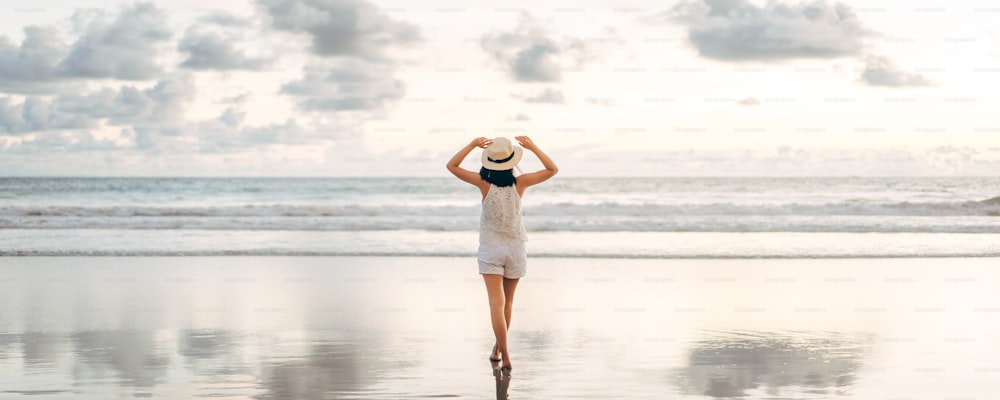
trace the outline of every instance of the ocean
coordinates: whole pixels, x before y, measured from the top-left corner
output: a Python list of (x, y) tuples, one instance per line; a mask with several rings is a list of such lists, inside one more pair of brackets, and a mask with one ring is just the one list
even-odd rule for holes
[[(486, 293), (475, 263), (480, 195), (477, 189), (453, 178), (0, 178), (0, 256), (0, 269), (0, 398), (64, 399), (115, 398), (354, 399), (501, 398), (487, 357), (494, 342)], [(528, 237), (528, 272), (517, 288), (509, 340), (514, 368), (507, 393), (514, 399), (972, 399), (993, 399), (1000, 376), (1000, 299), (995, 295), (1000, 284), (1000, 178), (576, 178), (559, 176), (527, 191), (522, 203)]]
[[(1000, 256), (1000, 177), (645, 178), (581, 178), (560, 176), (527, 190), (522, 203), (530, 254), (535, 257), (722, 258), (972, 257)], [(330, 256), (430, 256), (461, 257), (474, 255), (478, 241), (479, 190), (452, 177), (444, 178), (0, 178), (0, 255), (165, 256), (235, 255)]]

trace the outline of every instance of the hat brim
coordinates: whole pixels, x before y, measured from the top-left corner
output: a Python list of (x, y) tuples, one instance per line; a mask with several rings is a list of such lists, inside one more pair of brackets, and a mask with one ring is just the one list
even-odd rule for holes
[(513, 146), (513, 152), (514, 154), (512, 158), (506, 162), (502, 163), (496, 163), (489, 160), (485, 149), (482, 154), (482, 164), (484, 168), (497, 171), (513, 169), (521, 159), (523, 154), (523, 149), (517, 146)]

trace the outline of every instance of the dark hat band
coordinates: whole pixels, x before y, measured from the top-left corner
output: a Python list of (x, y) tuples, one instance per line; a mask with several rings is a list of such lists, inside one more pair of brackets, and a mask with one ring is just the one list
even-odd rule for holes
[(491, 162), (501, 164), (509, 161), (513, 158), (516, 153), (512, 151), (511, 155), (503, 159), (497, 160), (495, 160), (487, 156), (487, 160)]

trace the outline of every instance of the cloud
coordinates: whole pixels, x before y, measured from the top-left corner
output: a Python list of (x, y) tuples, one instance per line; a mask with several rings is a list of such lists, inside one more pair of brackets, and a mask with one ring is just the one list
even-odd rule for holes
[(929, 86), (933, 84), (921, 74), (911, 73), (897, 69), (888, 59), (883, 57), (871, 56), (866, 61), (865, 69), (861, 72), (861, 80), (866, 83), (872, 86), (895, 87), (912, 87)]
[(54, 130), (95, 128), (105, 124), (115, 126), (147, 124), (174, 124), (182, 119), (185, 106), (193, 99), (196, 90), (192, 78), (186, 74), (163, 78), (153, 87), (143, 90), (130, 86), (114, 89), (107, 88), (81, 94), (73, 92), (62, 93), (55, 96), (28, 96), (21, 103), (14, 103), (10, 97), (0, 98), (0, 132), (11, 134), (21, 134)]
[(188, 74), (179, 74), (162, 78), (152, 88), (140, 90), (128, 85), (118, 90), (105, 89), (88, 95), (65, 94), (55, 98), (55, 104), (66, 111), (89, 115), (93, 118), (102, 119), (107, 118), (110, 125), (145, 124), (167, 124), (182, 120), (184, 111), (189, 103), (194, 100), (197, 90), (192, 76)]
[(803, 58), (832, 58), (857, 55), (864, 50), (863, 39), (870, 34), (850, 7), (841, 3), (828, 4), (823, 0), (794, 4), (769, 1), (763, 6), (757, 6), (747, 0), (704, 0), (682, 2), (671, 10), (647, 19), (653, 22), (677, 21), (688, 26), (688, 39), (703, 57), (727, 61), (768, 60)]
[(272, 26), (278, 30), (308, 34), (312, 39), (311, 48), (313, 53), (322, 56), (346, 56), (363, 58), (369, 61), (390, 62), (391, 60), (385, 53), (386, 49), (393, 46), (402, 46), (423, 41), (418, 27), (410, 23), (393, 19), (384, 14), (374, 5), (362, 0), (257, 0), (256, 4), (269, 16)]
[(516, 81), (525, 82), (556, 82), (561, 80), (562, 72), (567, 66), (579, 67), (595, 58), (595, 49), (582, 40), (571, 38), (556, 39), (548, 35), (539, 23), (526, 14), (521, 14), (517, 28), (512, 32), (495, 32), (483, 35), (480, 40), (480, 47), (497, 62), (501, 64), (509, 75)]
[(208, 31), (199, 31), (195, 26), (188, 29), (184, 37), (178, 44), (178, 50), (189, 54), (188, 58), (180, 64), (181, 67), (198, 70), (259, 70), (269, 65), (271, 60), (263, 58), (251, 58), (246, 56), (242, 50), (236, 49), (235, 45), (237, 38), (231, 34), (224, 36), (220, 33)]
[(234, 107), (228, 107), (223, 113), (223, 114), (219, 116), (218, 120), (222, 122), (227, 126), (231, 128), (235, 128), (242, 124), (245, 118), (246, 113)]
[(18, 104), (13, 104), (10, 97), (0, 98), (0, 132), (8, 133), (23, 132), (25, 131), (22, 107), (18, 107)]
[(237, 16), (227, 12), (213, 12), (198, 18), (199, 22), (232, 27), (246, 27), (252, 25), (252, 21), (249, 19)]
[(966, 146), (959, 147), (952, 145), (946, 145), (934, 147), (928, 150), (927, 153), (932, 154), (951, 154), (970, 155), (980, 153), (976, 149)]
[[(195, 14), (193, 26), (170, 25), (166, 10), (150, 3), (129, 4), (113, 10), (79, 9), (58, 25), (25, 27), (22, 41), (0, 36), (0, 162), (3, 170), (71, 172), (78, 166), (89, 173), (118, 163), (152, 165), (146, 171), (156, 171), (197, 160), (200, 166), (218, 166), (236, 159), (251, 163), (297, 157), (305, 153), (316, 155), (354, 139), (365, 119), (384, 110), (405, 96), (406, 86), (396, 77), (398, 48), (423, 41), (416, 25), (390, 18), (370, 3), (360, 0), (255, 0), (258, 12), (253, 18), (220, 12)], [(273, 38), (287, 39), (289, 31), (307, 39), (304, 52), (296, 43), (285, 48), (299, 50), (294, 59), (304, 54), (305, 66), (300, 77), (284, 84), (278, 94), (295, 102), (302, 112), (275, 122), (247, 126), (248, 112), (242, 106), (260, 95), (239, 90), (220, 93), (200, 93), (193, 79), (205, 70), (264, 70), (276, 59), (262, 57), (253, 44), (268, 45)], [(211, 118), (189, 118), (198, 96), (220, 107)], [(242, 37), (259, 35), (260, 42), (249, 43)], [(332, 113), (328, 111), (359, 111), (355, 113)], [(217, 154), (227, 154), (224, 162)]]
[(507, 68), (507, 72), (517, 81), (526, 81), (555, 82), (561, 80), (561, 73), (560, 68), (554, 58), (558, 56), (560, 49), (552, 40), (544, 37), (515, 37), (511, 34), (495, 34), (482, 38), (482, 47), (497, 61), (501, 63)]
[(514, 97), (519, 98), (528, 103), (548, 103), (559, 104), (564, 103), (565, 100), (562, 92), (558, 90), (550, 88), (546, 88), (541, 92), (535, 95), (515, 95)]
[(352, 133), (352, 127), (322, 120), (301, 121), (292, 117), (283, 122), (251, 126), (244, 125), (245, 112), (230, 106), (216, 117), (198, 121), (180, 120), (173, 123), (139, 123), (123, 125), (117, 138), (97, 138), (88, 129), (48, 130), (36, 130), (18, 140), (0, 152), (10, 155), (25, 154), (61, 154), (69, 158), (79, 150), (97, 150), (108, 151), (107, 156), (141, 155), (147, 158), (187, 156), (198, 154), (229, 154), (247, 152), (265, 153), (275, 145), (285, 148), (289, 146), (322, 146)]
[(312, 39), (310, 51), (318, 60), (308, 60), (301, 79), (286, 83), (281, 89), (281, 93), (295, 96), (299, 110), (307, 111), (382, 111), (405, 95), (405, 86), (402, 81), (394, 78), (394, 65), (398, 62), (388, 54), (389, 49), (423, 41), (420, 31), (415, 25), (390, 18), (374, 5), (364, 0), (256, 0), (256, 4), (270, 19), (270, 23), (276, 30), (308, 34)]
[(56, 65), (66, 52), (66, 46), (61, 41), (56, 30), (50, 27), (28, 26), (23, 29), (25, 37), (20, 46), (11, 43), (7, 37), (0, 37), (0, 91), (23, 93), (31, 93), (51, 91), (54, 87), (49, 82), (57, 78)]
[[(679, 22), (687, 26), (689, 41), (703, 57), (726, 61), (773, 60), (804, 58), (833, 58), (862, 55), (865, 50), (864, 40), (873, 33), (864, 25), (850, 7), (841, 3), (829, 4), (824, 0), (796, 3), (769, 1), (760, 7), (747, 0), (686, 0), (668, 11), (648, 17), (645, 21), (656, 23)], [(933, 84), (922, 75), (899, 70), (885, 57), (868, 56), (860, 79), (870, 86), (897, 87), (929, 86)], [(742, 105), (758, 105), (760, 100), (749, 98), (737, 102)]]
[(11, 93), (36, 94), (54, 92), (67, 86), (79, 84), (78, 79), (82, 78), (134, 80), (147, 80), (159, 78), (165, 73), (158, 62), (161, 45), (170, 39), (171, 33), (166, 22), (166, 14), (150, 3), (141, 3), (122, 10), (113, 21), (106, 13), (89, 10), (78, 11), (72, 19), (81, 35), (68, 47), (60, 38), (56, 29), (51, 27), (29, 26), (24, 28), (25, 37), (19, 47), (4, 37), (0, 37), (0, 91)]
[(5, 152), (11, 154), (44, 155), (76, 153), (91, 151), (105, 151), (122, 148), (115, 141), (104, 138), (97, 138), (92, 132), (85, 130), (77, 130), (75, 131), (53, 131), (36, 133), (33, 138), (21, 142)]
[(0, 132), (11, 134), (20, 134), (41, 131), (61, 129), (70, 129), (91, 128), (97, 126), (89, 116), (73, 113), (64, 113), (54, 107), (52, 102), (48, 102), (40, 97), (29, 96), (22, 102), (14, 104), (8, 96), (0, 100)]
[(236, 109), (230, 108), (225, 111), (218, 118), (197, 123), (188, 128), (192, 133), (196, 134), (197, 142), (190, 147), (200, 153), (230, 153), (235, 150), (246, 149), (261, 149), (274, 144), (288, 145), (317, 144), (322, 140), (336, 138), (329, 132), (336, 132), (343, 129), (330, 125), (322, 125), (306, 126), (294, 119), (289, 119), (284, 122), (267, 124), (258, 126), (241, 126), (244, 113)]
[(220, 103), (227, 104), (242, 104), (252, 98), (251, 92), (246, 92), (235, 96), (231, 96), (223, 97), (217, 101)]
[(302, 79), (285, 84), (281, 89), (282, 93), (299, 97), (298, 105), (302, 110), (316, 111), (383, 110), (391, 103), (404, 97), (406, 91), (403, 82), (391, 77), (391, 70), (383, 70), (367, 62), (355, 60), (340, 62), (332, 67), (308, 66), (304, 69), (305, 75)]
[(113, 21), (102, 15), (95, 16), (89, 12), (78, 12), (74, 19), (83, 27), (83, 35), (72, 45), (66, 58), (62, 59), (57, 67), (61, 76), (87, 78), (111, 78), (125, 80), (144, 80), (155, 79), (163, 75), (164, 71), (159, 63), (160, 45), (169, 41), (172, 31), (168, 28), (166, 13), (150, 3), (139, 3), (129, 8), (123, 9)]

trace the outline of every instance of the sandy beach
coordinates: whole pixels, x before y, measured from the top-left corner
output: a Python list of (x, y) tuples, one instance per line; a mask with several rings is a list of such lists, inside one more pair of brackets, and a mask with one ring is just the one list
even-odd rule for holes
[[(0, 392), (3, 398), (108, 398), (136, 396), (158, 398), (226, 397), (231, 398), (493, 398), (494, 382), (486, 357), (492, 341), (484, 290), (473, 259), (454, 257), (29, 257), (1, 259), (0, 285)], [(513, 374), (509, 392), (512, 399), (565, 398), (829, 398), (984, 399), (992, 396), (1000, 373), (1000, 339), (999, 260), (994, 258), (882, 259), (638, 259), (534, 258), (518, 291), (511, 335)]]

